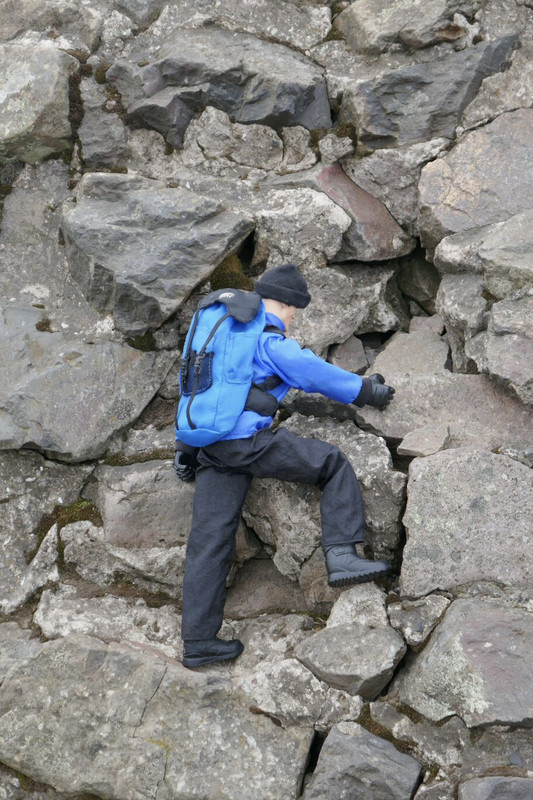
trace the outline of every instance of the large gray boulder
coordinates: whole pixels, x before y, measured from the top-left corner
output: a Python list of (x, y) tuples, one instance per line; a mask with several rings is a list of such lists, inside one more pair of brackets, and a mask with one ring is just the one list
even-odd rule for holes
[(6, 307), (0, 318), (0, 351), (4, 377), (0, 389), (0, 447), (14, 449), (29, 445), (55, 457), (69, 461), (83, 461), (102, 455), (111, 436), (134, 422), (162, 383), (175, 358), (174, 354), (144, 352), (110, 341), (91, 344), (72, 335), (47, 332), (48, 323), (43, 311), (35, 308)]
[(338, 163), (320, 165), (311, 170), (277, 179), (274, 183), (293, 187), (304, 186), (323, 192), (351, 217), (351, 225), (344, 234), (342, 246), (336, 255), (335, 260), (340, 262), (354, 260), (365, 261), (376, 261), (392, 259), (407, 254), (415, 248), (415, 241), (403, 231), (382, 202), (354, 183)]
[[(3, 763), (63, 792), (104, 796), (112, 800), (162, 800), (169, 797), (180, 799), (221, 795), (236, 800), (244, 795), (262, 800), (287, 800), (298, 796), (313, 733), (309, 727), (282, 729), (266, 716), (251, 713), (242, 694), (232, 691), (226, 679), (192, 673), (173, 660), (168, 661), (119, 644), (106, 645), (96, 638), (74, 635), (45, 644), (38, 653), (5, 680), (0, 690), (0, 706), (3, 722), (0, 737), (0, 757)], [(40, 747), (35, 747), (34, 731), (40, 731)]]
[(530, 667), (529, 651), (533, 643), (533, 616), (525, 610), (485, 598), (459, 599), (451, 604), (443, 620), (434, 632), (428, 645), (400, 675), (392, 690), (395, 696), (430, 720), (438, 721), (455, 714), (470, 727), (489, 724), (514, 724), (530, 726), (533, 715), (533, 687), (529, 679)]
[(71, 128), (69, 118), (69, 77), (75, 73), (77, 66), (75, 59), (57, 49), (52, 42), (41, 42), (29, 47), (17, 44), (0, 44), (0, 73), (2, 77), (2, 92), (0, 96), (0, 163), (12, 159), (34, 164), (49, 156), (60, 154), (71, 148)]
[(411, 796), (417, 784), (422, 766), (412, 757), (396, 749), (393, 744), (371, 733), (361, 726), (352, 722), (345, 722), (334, 726), (327, 737), (321, 750), (318, 762), (310, 782), (303, 795), (304, 800), (329, 800), (334, 797), (340, 800), (356, 797), (360, 800), (405, 800)]
[(66, 50), (79, 57), (86, 58), (98, 45), (106, 13), (105, 1), (95, 0), (90, 4), (80, 4), (72, 0), (5, 0), (2, 4), (2, 28), (0, 32), (0, 39), (11, 40), (29, 31), (38, 33), (46, 42), (46, 38), (52, 39), (62, 50)]
[[(348, 457), (361, 483), (370, 544), (380, 555), (390, 555), (398, 543), (401, 528), (399, 518), (402, 512), (405, 487), (405, 476), (392, 468), (392, 459), (383, 441), (360, 431), (349, 421), (339, 424), (332, 420), (307, 418), (295, 413), (283, 426), (297, 435), (316, 438), (336, 444)], [(268, 479), (260, 479), (253, 482), (244, 507), (244, 518), (262, 540), (275, 548), (274, 562), (282, 574), (298, 579), (303, 562), (310, 558), (321, 540), (320, 513), (320, 491), (314, 487)]]
[(419, 227), (423, 244), (431, 255), (438, 243), (447, 235), (502, 221), (533, 207), (533, 109), (523, 109), (502, 114), (488, 125), (469, 133), (446, 155), (426, 165), (422, 171), (420, 183), (420, 210)]
[(204, 281), (225, 256), (234, 251), (252, 229), (252, 223), (241, 215), (228, 211), (217, 202), (181, 189), (168, 189), (161, 183), (123, 175), (89, 174), (82, 181), (78, 190), (78, 202), (63, 208), (63, 230), (70, 270), (91, 304), (100, 311), (113, 313), (116, 325), (129, 335), (137, 335), (156, 328), (181, 306), (195, 287)]
[[(420, 333), (425, 337), (431, 336), (429, 332), (416, 332), (410, 334), (396, 333), (389, 341), (386, 347), (375, 359), (370, 371), (381, 373), (397, 391), (387, 409), (381, 411), (367, 406), (357, 410), (358, 425), (399, 443), (408, 433), (432, 426), (449, 426), (450, 436), (447, 448), (474, 446), (489, 450), (516, 444), (528, 447), (523, 432), (531, 430), (533, 419), (531, 411), (493, 382), (488, 376), (452, 373), (446, 369), (443, 360), (442, 342), (437, 334), (433, 333), (433, 344), (428, 343), (424, 352), (420, 345)], [(434, 361), (430, 354), (439, 353), (439, 361)]]
[(533, 543), (528, 538), (533, 507), (533, 476), (527, 467), (506, 457), (479, 450), (460, 448), (413, 461), (410, 467), (408, 489), (408, 502), (404, 521), (407, 531), (407, 542), (404, 550), (400, 586), (402, 595), (418, 597), (438, 589), (447, 590), (477, 581), (492, 581), (527, 589), (532, 579)]
[(322, 70), (304, 56), (281, 45), (262, 41), (248, 34), (231, 32), (215, 27), (174, 30), (161, 42), (155, 59), (147, 67), (140, 67), (132, 60), (121, 59), (107, 72), (107, 79), (120, 91), (128, 112), (141, 121), (147, 108), (146, 124), (157, 129), (149, 110), (161, 95), (167, 102), (171, 95), (179, 106), (174, 109), (173, 130), (183, 132), (188, 122), (187, 113), (211, 105), (228, 113), (233, 122), (260, 123), (276, 128), (292, 125), (301, 125), (309, 129), (331, 126), (331, 119), (327, 90)]
[(483, 288), (493, 297), (501, 301), (509, 293), (524, 287), (533, 285), (533, 269), (530, 256), (533, 245), (533, 197), (531, 207), (500, 222), (454, 234), (443, 239), (435, 250), (434, 259), (435, 266), (442, 273), (468, 273), (479, 274), (482, 279)]
[(467, 32), (454, 17), (459, 14), (471, 17), (480, 4), (474, 0), (409, 0), (399, 5), (392, 0), (359, 0), (340, 13), (335, 20), (335, 27), (344, 33), (349, 47), (356, 52), (375, 54), (385, 52), (395, 45), (401, 45), (407, 48), (419, 48), (444, 42), (460, 40)]
[(431, 61), (401, 67), (370, 81), (362, 80), (344, 94), (341, 107), (341, 120), (356, 125), (358, 137), (358, 152), (363, 153), (385, 147), (397, 147), (442, 137), (453, 139), (462, 111), (474, 97), (484, 78), (503, 69), (517, 38), (509, 35), (496, 42), (485, 42), (456, 53), (447, 54)]
[(48, 552), (44, 569), (37, 570), (38, 562), (31, 568), (46, 535), (52, 526), (54, 513), (78, 501), (83, 486), (92, 468), (64, 465), (47, 460), (35, 452), (3, 452), (0, 456), (0, 502), (2, 509), (0, 520), (0, 534), (3, 550), (3, 557), (0, 562), (0, 608), (3, 613), (11, 613), (24, 603), (34, 586), (39, 583), (39, 574), (53, 570), (57, 556), (57, 545), (54, 552)]

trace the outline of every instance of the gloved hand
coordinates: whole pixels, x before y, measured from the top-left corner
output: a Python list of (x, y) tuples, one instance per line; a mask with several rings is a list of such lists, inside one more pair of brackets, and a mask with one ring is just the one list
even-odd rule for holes
[(178, 478), (182, 481), (187, 483), (195, 481), (195, 474), (198, 463), (195, 456), (189, 453), (180, 451), (176, 451), (174, 461), (174, 469)]
[(392, 398), (395, 393), (395, 389), (385, 383), (384, 377), (380, 373), (376, 373), (369, 376), (369, 380), (372, 384), (371, 388), (372, 392), (370, 397), (367, 401), (367, 405), (373, 406), (379, 408), (385, 408)]
[(361, 407), (368, 405), (382, 409), (387, 406), (395, 392), (394, 388), (385, 384), (385, 378), (381, 375), (376, 373), (371, 375), (367, 378), (363, 378), (363, 384), (360, 392), (357, 398), (353, 401), (356, 406)]

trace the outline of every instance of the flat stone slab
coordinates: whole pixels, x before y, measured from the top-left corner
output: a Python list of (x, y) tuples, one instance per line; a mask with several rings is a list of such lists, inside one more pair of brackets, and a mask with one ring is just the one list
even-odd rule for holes
[(33, 631), (21, 628), (17, 622), (5, 622), (0, 625), (0, 685), (11, 669), (35, 654), (40, 648), (42, 644), (40, 640)]
[(427, 718), (436, 722), (452, 715), (457, 715), (470, 727), (491, 724), (516, 724), (530, 726), (533, 718), (533, 686), (530, 679), (530, 654), (533, 643), (533, 615), (527, 611), (486, 598), (457, 599), (449, 607), (443, 620), (435, 630), (427, 646), (402, 673), (393, 687), (392, 694)]
[(358, 800), (404, 800), (412, 795), (421, 771), (421, 766), (414, 758), (398, 751), (392, 744), (371, 733), (361, 726), (352, 722), (344, 722), (334, 726), (324, 742), (314, 774), (303, 795), (304, 800), (329, 800), (333, 798), (358, 798)]
[[(227, 679), (191, 672), (173, 660), (168, 661), (119, 644), (106, 645), (91, 636), (75, 635), (44, 644), (38, 653), (5, 680), (0, 690), (2, 729), (0, 733), (0, 757), (3, 763), (38, 781), (46, 782), (59, 791), (104, 796), (110, 799), (162, 800), (169, 797), (181, 800), (195, 796), (253, 797), (259, 800), (287, 800), (298, 796), (313, 734), (312, 728), (281, 728), (265, 715), (251, 713), (243, 696), (232, 691)], [(34, 732), (40, 730), (40, 747), (35, 747)]]
[(533, 475), (527, 467), (506, 457), (480, 450), (460, 448), (413, 461), (410, 466), (408, 489), (408, 502), (404, 520), (407, 531), (407, 542), (404, 549), (400, 585), (402, 596), (418, 597), (438, 589), (444, 590), (478, 581), (494, 581), (517, 587), (530, 587), (532, 582), (533, 542), (530, 535), (533, 512)]
[[(420, 212), (419, 225), (422, 243), (431, 254), (438, 243), (447, 235), (502, 221), (533, 206), (533, 109), (524, 109), (502, 114), (491, 123), (466, 135), (451, 151), (423, 168), (419, 185), (420, 195)], [(487, 162), (491, 164), (491, 170), (486, 169)]]
[(0, 382), (0, 448), (14, 449), (29, 445), (53, 457), (69, 461), (83, 461), (102, 455), (111, 436), (134, 422), (160, 386), (175, 359), (172, 353), (142, 352), (117, 342), (107, 341), (92, 344), (72, 335), (48, 331), (45, 313), (37, 308), (18, 308), (10, 306), (0, 311), (0, 357), (2, 365), (2, 378)]
[(70, 271), (81, 287), (89, 303), (101, 312), (112, 313), (117, 326), (131, 337), (158, 328), (184, 302), (195, 287), (207, 278), (224, 257), (235, 250), (253, 228), (253, 223), (241, 215), (228, 211), (219, 203), (183, 189), (169, 189), (159, 182), (130, 176), (95, 173), (87, 175), (79, 184), (77, 203), (64, 205), (62, 225)]

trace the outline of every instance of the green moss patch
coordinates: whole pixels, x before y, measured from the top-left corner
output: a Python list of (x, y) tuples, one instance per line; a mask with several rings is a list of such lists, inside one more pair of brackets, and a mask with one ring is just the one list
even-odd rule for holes
[(253, 281), (244, 273), (242, 263), (237, 255), (234, 254), (226, 257), (211, 275), (210, 279), (212, 291), (216, 291), (220, 289), (230, 288), (248, 290), (253, 290)]

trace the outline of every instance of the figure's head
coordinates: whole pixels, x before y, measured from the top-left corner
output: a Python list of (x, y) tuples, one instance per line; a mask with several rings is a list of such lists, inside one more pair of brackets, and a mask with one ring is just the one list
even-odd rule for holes
[(255, 291), (264, 299), (276, 300), (289, 306), (297, 308), (305, 308), (311, 300), (305, 280), (296, 264), (288, 263), (267, 270), (255, 283)]

